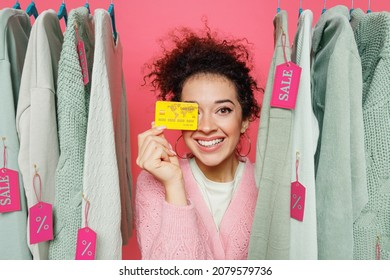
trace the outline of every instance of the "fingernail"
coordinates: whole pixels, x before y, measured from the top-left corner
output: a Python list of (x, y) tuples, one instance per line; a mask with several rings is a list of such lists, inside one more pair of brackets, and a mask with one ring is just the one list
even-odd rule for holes
[(175, 155), (177, 156), (177, 154), (174, 150), (170, 149), (170, 153), (171, 152)]
[(162, 130), (166, 129), (166, 126), (159, 126), (155, 127), (157, 130)]
[(151, 127), (153, 128), (155, 124), (155, 122), (153, 120), (151, 123)]

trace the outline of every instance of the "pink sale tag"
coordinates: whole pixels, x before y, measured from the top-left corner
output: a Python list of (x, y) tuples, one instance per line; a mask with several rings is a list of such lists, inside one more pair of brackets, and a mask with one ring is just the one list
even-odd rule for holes
[(21, 210), (20, 198), (19, 181), (18, 172), (7, 168), (2, 168), (0, 171), (0, 213), (10, 212), (17, 211)]
[(44, 202), (39, 202), (30, 208), (29, 213), (29, 218), (30, 240), (30, 244), (34, 244), (54, 239), (53, 238), (53, 222), (52, 209), (52, 205)]
[(277, 66), (275, 74), (274, 84), (270, 106), (275, 107), (289, 109), (293, 110), (295, 108), (298, 91), (300, 80), (301, 72), (301, 68), (292, 62), (288, 62)]
[(293, 218), (299, 221), (303, 221), (304, 212), (305, 204), (305, 193), (306, 191), (304, 186), (297, 181), (296, 181), (291, 184), (291, 204), (290, 212), (291, 218)]
[(82, 40), (78, 40), (77, 49), (78, 49), (78, 53), (80, 64), (82, 70), (83, 80), (84, 85), (88, 84), (89, 80), (88, 67), (87, 60), (84, 43)]
[(78, 230), (77, 240), (76, 251), (76, 260), (95, 260), (96, 244), (97, 234), (90, 228), (89, 227), (85, 227)]

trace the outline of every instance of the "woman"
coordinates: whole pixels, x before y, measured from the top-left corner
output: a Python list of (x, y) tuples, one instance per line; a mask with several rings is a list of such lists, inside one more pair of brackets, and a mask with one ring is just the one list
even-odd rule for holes
[(183, 131), (181, 136), (191, 152), (185, 159), (178, 160), (183, 155), (178, 155), (164, 137), (164, 127), (153, 127), (138, 136), (138, 152), (137, 165), (143, 169), (138, 178), (136, 188), (136, 225), (139, 245), (143, 259), (246, 259), (257, 194), (252, 163), (237, 150), (241, 138), (249, 140), (245, 133), (250, 122), (259, 117), (260, 109), (252, 92), (258, 89), (247, 65), (249, 54), (242, 40), (222, 40), (208, 30), (203, 37), (187, 29), (183, 29), (180, 33), (173, 36), (174, 47), (171, 51), (165, 50), (164, 55), (153, 63), (151, 73), (146, 77), (151, 79), (151, 83), (159, 93), (159, 98), (163, 100), (195, 102), (199, 105), (198, 127), (196, 131)]

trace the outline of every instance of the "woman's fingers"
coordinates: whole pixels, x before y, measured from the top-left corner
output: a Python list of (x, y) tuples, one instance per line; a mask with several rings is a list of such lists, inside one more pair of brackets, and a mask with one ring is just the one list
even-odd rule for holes
[(172, 150), (172, 146), (168, 142), (163, 136), (163, 134), (165, 127), (161, 126), (162, 127), (154, 127), (148, 130), (143, 133), (138, 135), (138, 156), (136, 162), (140, 167), (143, 167), (145, 161), (149, 159), (155, 160), (160, 159), (158, 160), (169, 161), (169, 156), (174, 156), (177, 154)]
[(161, 137), (162, 136), (155, 136), (149, 135), (151, 136), (147, 136), (140, 144), (139, 150), (139, 154), (140, 154), (144, 153), (145, 149), (147, 149), (151, 144), (152, 143), (156, 143), (164, 147), (169, 150), (172, 150), (172, 147), (166, 139)]
[(145, 162), (153, 162), (153, 164), (163, 161), (171, 162), (170, 161), (170, 157), (175, 156), (175, 153), (169, 149), (162, 145), (157, 142), (152, 141), (144, 150), (142, 153), (138, 155), (137, 162), (138, 165), (143, 168), (145, 167)]
[[(138, 135), (138, 155), (142, 154), (151, 141), (159, 141), (163, 146), (164, 144), (164, 138), (162, 137), (165, 127), (154, 127)], [(169, 143), (166, 143), (166, 146), (169, 147)]]

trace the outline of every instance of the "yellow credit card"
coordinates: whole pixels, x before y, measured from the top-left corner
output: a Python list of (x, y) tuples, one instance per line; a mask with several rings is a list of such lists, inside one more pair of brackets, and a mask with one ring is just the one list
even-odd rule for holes
[(198, 103), (183, 102), (161, 101), (157, 101), (155, 111), (155, 126), (164, 126), (168, 129), (179, 130), (196, 130), (198, 123)]

